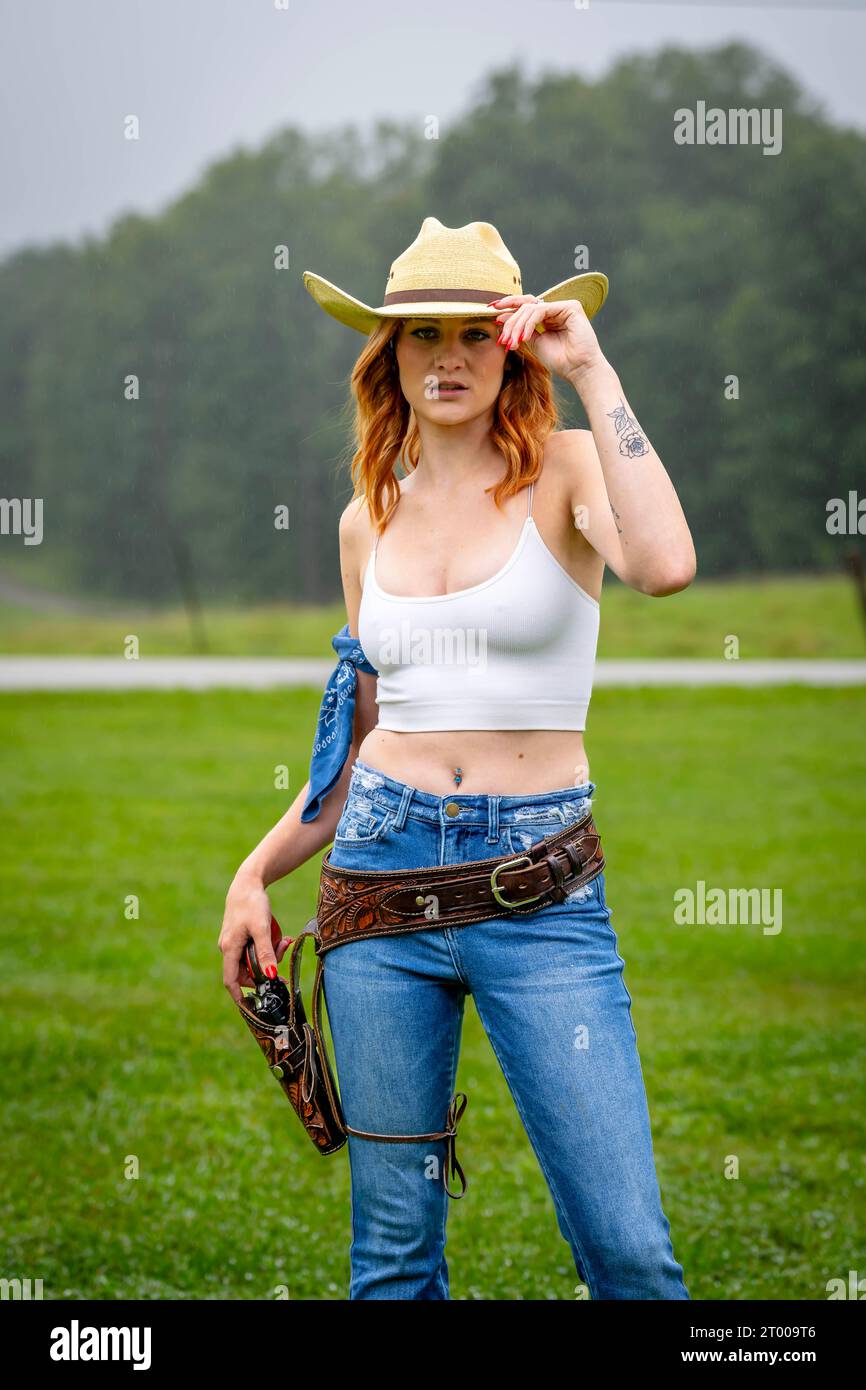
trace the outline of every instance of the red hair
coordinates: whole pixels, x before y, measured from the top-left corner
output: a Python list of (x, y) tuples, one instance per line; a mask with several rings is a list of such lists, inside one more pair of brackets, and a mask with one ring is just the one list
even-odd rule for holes
[[(372, 332), (357, 359), (351, 375), (351, 390), (355, 401), (354, 434), (356, 449), (350, 465), (355, 497), (365, 496), (373, 524), (381, 531), (400, 499), (395, 467), (402, 455), (405, 466), (413, 471), (420, 459), (420, 437), (415, 416), (401, 389), (394, 342), (404, 320), (384, 318)], [(530, 352), (513, 351), (509, 357), (509, 370), (494, 404), (490, 437), (507, 462), (507, 473), (494, 488), (495, 505), (536, 479), (540, 473), (545, 441), (559, 423), (549, 370)]]

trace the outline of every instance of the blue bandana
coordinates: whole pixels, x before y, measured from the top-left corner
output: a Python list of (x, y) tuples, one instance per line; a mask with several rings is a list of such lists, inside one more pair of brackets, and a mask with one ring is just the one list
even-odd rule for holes
[(301, 815), (301, 822), (310, 822), (318, 816), (322, 802), (339, 779), (351, 744), (357, 685), (357, 669), (378, 677), (378, 672), (368, 661), (359, 640), (349, 635), (349, 626), (347, 622), (332, 639), (332, 645), (339, 659), (338, 664), (328, 680), (322, 699), (310, 765), (309, 794)]

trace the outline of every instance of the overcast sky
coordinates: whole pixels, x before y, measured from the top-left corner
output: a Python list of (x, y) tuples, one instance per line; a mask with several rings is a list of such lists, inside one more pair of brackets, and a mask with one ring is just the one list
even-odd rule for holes
[[(24, 245), (104, 233), (119, 213), (158, 211), (193, 184), (210, 161), (241, 145), (252, 148), (287, 123), (317, 130), (351, 121), (365, 129), (374, 117), (440, 118), (442, 128), (470, 104), (478, 83), (491, 68), (520, 60), (528, 77), (548, 68), (598, 76), (620, 55), (672, 43), (701, 48), (736, 39), (752, 42), (793, 73), (834, 119), (866, 130), (866, 2), (761, 4), (591, 0), (585, 11), (570, 0), (256, 0), (0, 0), (0, 189), (0, 255)], [(123, 119), (133, 113), (142, 123), (139, 141), (123, 139)]]

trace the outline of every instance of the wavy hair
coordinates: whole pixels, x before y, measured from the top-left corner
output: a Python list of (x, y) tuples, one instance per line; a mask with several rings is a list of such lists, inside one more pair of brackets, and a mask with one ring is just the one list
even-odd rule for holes
[[(356, 448), (350, 464), (355, 497), (365, 496), (373, 523), (380, 532), (399, 501), (399, 486), (394, 467), (401, 459), (409, 472), (417, 467), (420, 457), (420, 437), (415, 416), (400, 387), (395, 340), (404, 319), (385, 319), (373, 330), (357, 359), (351, 375), (351, 389), (355, 402), (353, 429)], [(497, 505), (536, 479), (541, 471), (544, 443), (559, 421), (550, 372), (532, 353), (518, 350), (510, 352), (502, 388), (494, 404), (490, 438), (507, 462), (506, 474), (495, 486), (493, 502)]]

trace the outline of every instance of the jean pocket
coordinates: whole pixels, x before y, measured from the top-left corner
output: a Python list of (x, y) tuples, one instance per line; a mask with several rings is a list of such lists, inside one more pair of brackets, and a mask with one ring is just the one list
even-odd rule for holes
[(566, 816), (563, 809), (558, 805), (548, 805), (534, 810), (518, 808), (507, 828), (507, 837), (512, 853), (518, 855), (540, 841), (562, 831), (573, 818)]
[(390, 809), (365, 799), (361, 804), (349, 797), (334, 833), (334, 843), (359, 844), (375, 841), (384, 831), (392, 814)]

